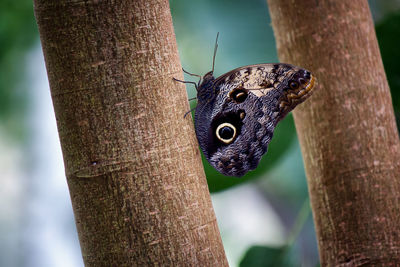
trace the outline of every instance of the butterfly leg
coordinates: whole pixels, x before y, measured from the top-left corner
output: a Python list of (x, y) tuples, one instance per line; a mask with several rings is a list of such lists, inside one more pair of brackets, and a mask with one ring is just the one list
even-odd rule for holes
[(190, 109), (188, 112), (187, 111), (184, 115), (184, 117), (185, 119), (187, 115), (192, 112), (195, 108)]
[[(197, 86), (199, 86), (201, 81), (202, 76), (200, 75), (191, 73), (187, 71), (183, 68), (182, 67), (182, 71), (187, 74), (192, 76), (199, 77), (199, 82), (198, 80)], [(197, 87), (196, 88), (197, 90)]]
[(182, 67), (182, 71), (187, 74), (193, 76), (199, 77), (201, 80), (201, 75), (191, 73), (187, 71), (183, 68)]
[(189, 81), (184, 81), (174, 78), (172, 79), (175, 81), (185, 83), (193, 84), (195, 86), (196, 90), (198, 90), (198, 86), (195, 82)]

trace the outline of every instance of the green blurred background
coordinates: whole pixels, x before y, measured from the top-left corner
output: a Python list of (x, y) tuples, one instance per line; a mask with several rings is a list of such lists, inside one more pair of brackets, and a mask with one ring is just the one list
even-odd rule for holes
[[(1, 0), (0, 5), (0, 209), (0, 266), (83, 266), (63, 167), (62, 158), (38, 33), (33, 14), (32, 2), (28, 0)], [(290, 114), (277, 128), (267, 154), (256, 170), (239, 179), (220, 175), (204, 161), (205, 168), (219, 225), (230, 266), (318, 266), (318, 253), (307, 193), (307, 188), (303, 165), (292, 117)], [(220, 32), (215, 74), (219, 75), (243, 65), (278, 61), (267, 5), (263, 0), (240, 1), (236, 0), (208, 0), (196, 1), (170, 0), (171, 9), (182, 65), (186, 70), (203, 75), (211, 69), (213, 48), (216, 33)], [(382, 55), (391, 88), (396, 115), (400, 119), (400, 49), (400, 0), (369, 1), (375, 22)], [(195, 89), (188, 85), (188, 97), (195, 97)], [(184, 76), (188, 81), (194, 77)]]

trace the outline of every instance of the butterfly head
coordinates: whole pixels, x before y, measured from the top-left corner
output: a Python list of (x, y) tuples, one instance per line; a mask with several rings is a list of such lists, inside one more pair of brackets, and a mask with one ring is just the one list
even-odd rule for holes
[(202, 80), (200, 86), (211, 83), (214, 79), (215, 81), (215, 78), (213, 74), (213, 71), (209, 71), (209, 72), (205, 74), (202, 78)]
[(215, 78), (213, 75), (213, 71), (210, 71), (203, 76), (199, 85), (197, 89), (198, 90), (197, 94), (197, 98), (199, 102), (203, 102), (208, 101), (214, 97), (215, 97), (215, 90), (214, 82)]
[(197, 98), (199, 103), (207, 101), (208, 102), (209, 102), (214, 99), (217, 92), (214, 90), (218, 87), (215, 87), (214, 84), (215, 78), (213, 74), (214, 71), (216, 54), (218, 46), (218, 39), (219, 33), (218, 31), (216, 38), (213, 57), (212, 62), (212, 70), (205, 74), (199, 82), (199, 84), (197, 87)]

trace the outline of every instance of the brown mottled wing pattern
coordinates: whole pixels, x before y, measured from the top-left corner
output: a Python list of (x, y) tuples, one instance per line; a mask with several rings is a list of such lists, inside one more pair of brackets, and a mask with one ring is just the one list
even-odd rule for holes
[(235, 69), (215, 79), (214, 83), (216, 87), (217, 85), (224, 83), (234, 85), (238, 88), (241, 88), (249, 90), (258, 97), (265, 96), (268, 91), (278, 87), (278, 85), (284, 81), (292, 72), (294, 73), (300, 68), (287, 64), (257, 64), (242, 67)]
[[(276, 96), (277, 91), (280, 93), (279, 101), (280, 117), (278, 121), (284, 117), (299, 104), (308, 98), (311, 94), (316, 82), (315, 77), (311, 73), (306, 70), (289, 64), (279, 63), (259, 64), (246, 66), (235, 69), (215, 79), (214, 83), (215, 87), (225, 87), (222, 85), (229, 85), (230, 90), (240, 89), (244, 89), (258, 97), (263, 97), (268, 95), (268, 97)], [(291, 87), (291, 82), (295, 82), (296, 88)]]

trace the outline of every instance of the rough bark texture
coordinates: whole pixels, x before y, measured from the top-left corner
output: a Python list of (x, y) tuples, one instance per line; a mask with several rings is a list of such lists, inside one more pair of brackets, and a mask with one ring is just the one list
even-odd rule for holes
[(35, 12), (40, 32), (63, 153), (67, 179), (70, 191), (85, 266), (226, 266), (226, 261), (202, 166), (191, 119), (182, 117), (188, 109), (185, 87), (173, 81), (172, 77), (182, 78), (181, 69), (170, 13), (168, 0), (102, 1), (35, 0)]
[(319, 83), (314, 95), (294, 112), (295, 121), (303, 154), (316, 229), (322, 266), (396, 266), (400, 261), (400, 167), (399, 163), (400, 145), (388, 85), (382, 63), (368, 4), (366, 0), (348, 1), (324, 0), (268, 0), (280, 60), (310, 69), (317, 76)]

